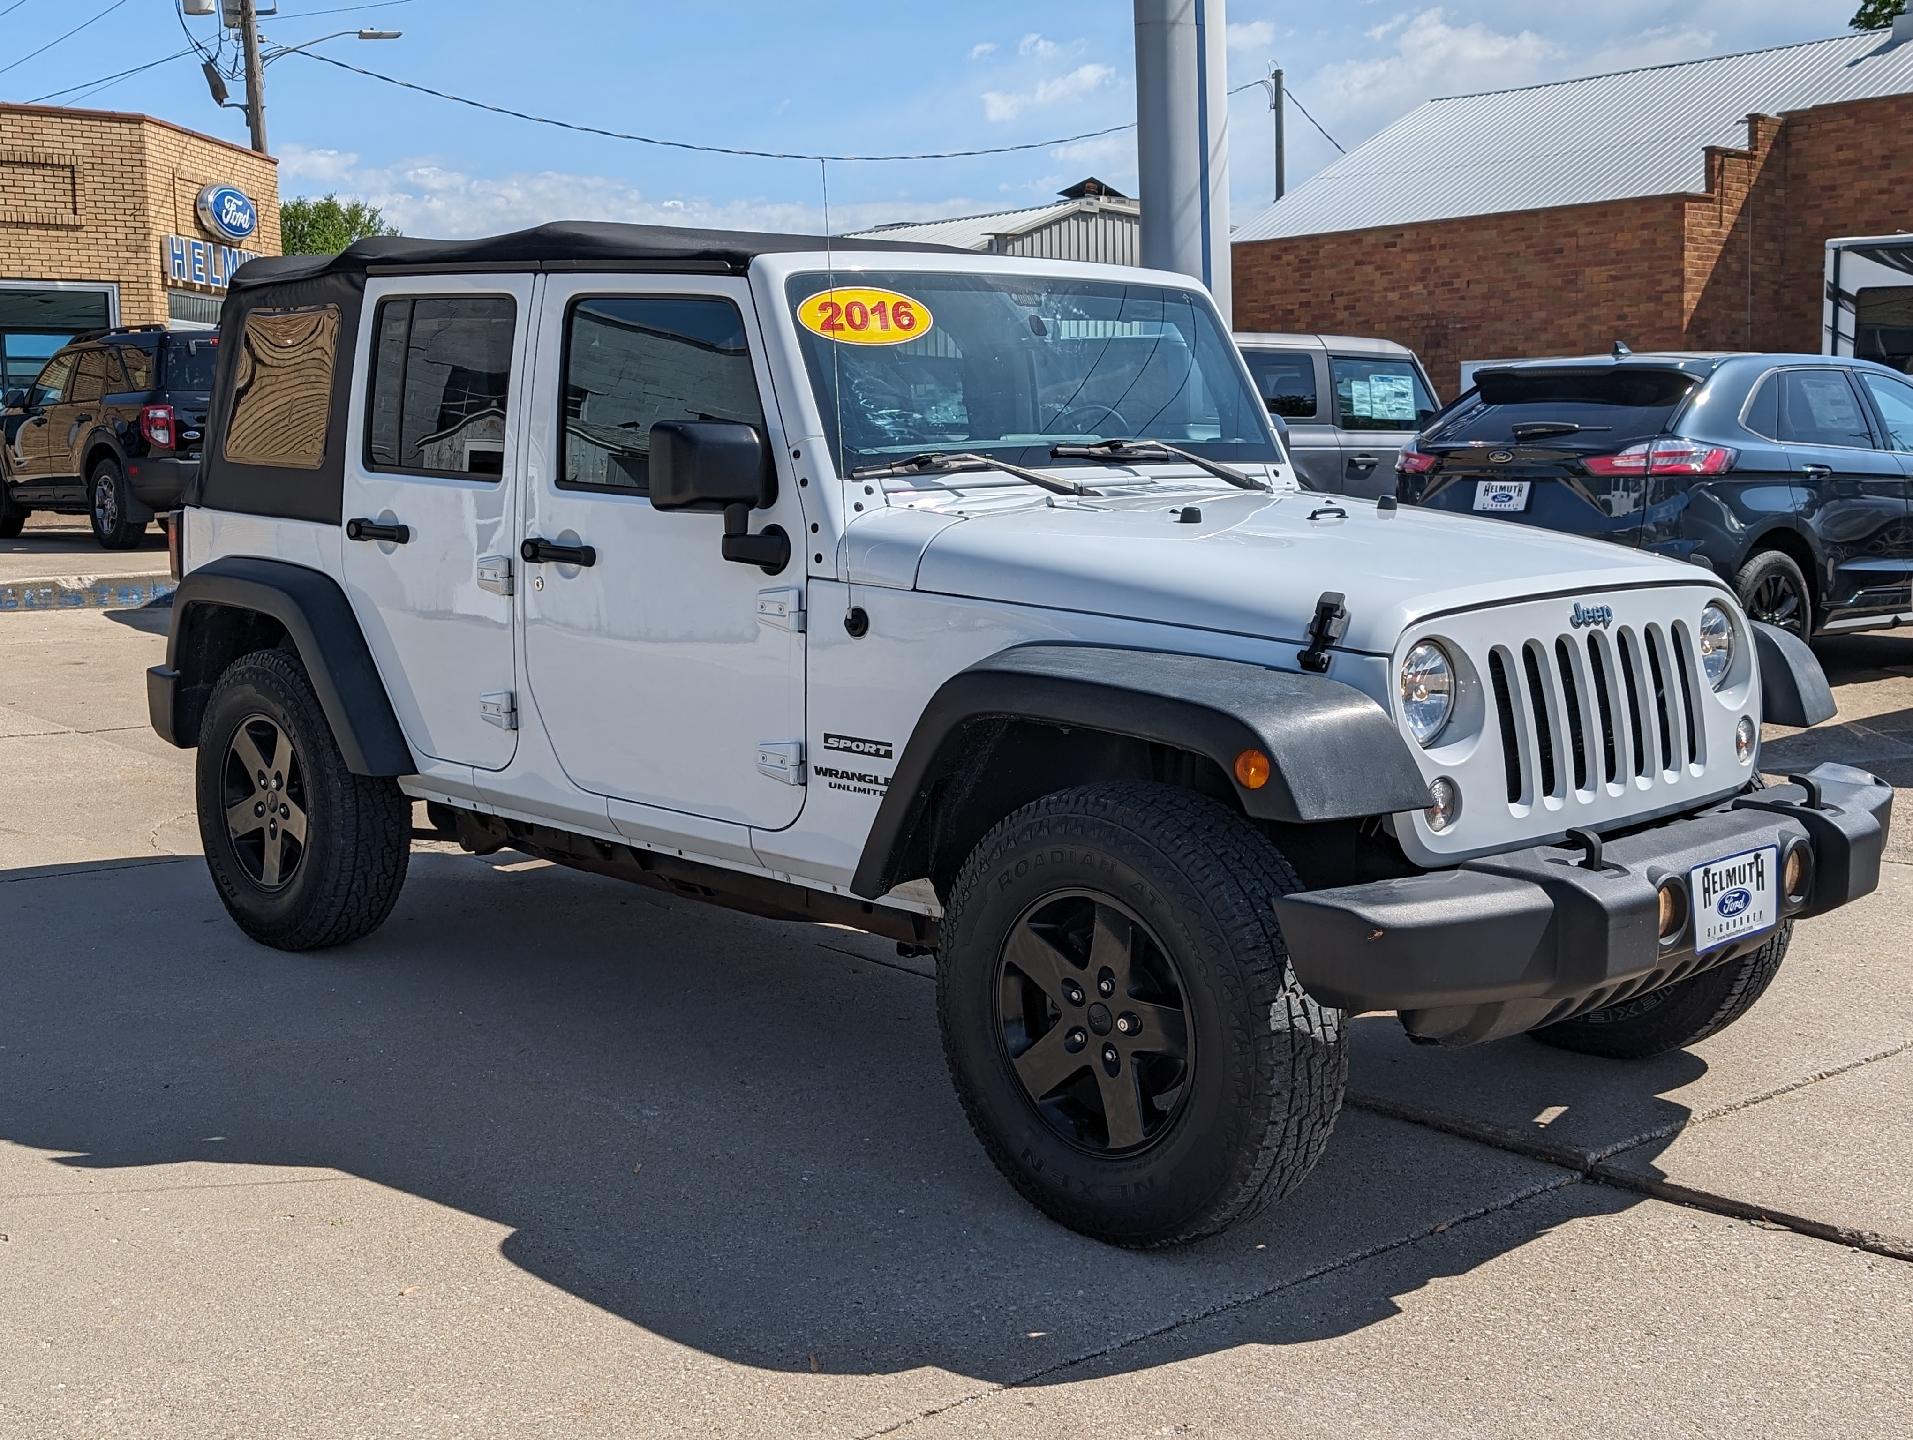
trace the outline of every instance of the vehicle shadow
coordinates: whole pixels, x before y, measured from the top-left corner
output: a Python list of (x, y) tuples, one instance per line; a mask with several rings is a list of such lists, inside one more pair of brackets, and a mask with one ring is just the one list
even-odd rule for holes
[[(1252, 1223), (1186, 1250), (1137, 1254), (1084, 1241), (1037, 1216), (991, 1171), (947, 1087), (925, 967), (864, 936), (737, 916), (503, 854), (485, 859), (422, 848), (398, 911), (375, 937), (342, 951), (290, 956), (251, 945), (230, 925), (197, 861), (54, 870), (0, 885), (0, 1138), (29, 1149), (0, 1151), (0, 1195), (59, 1193), (63, 1172), (85, 1169), (89, 1204), (120, 1187), (246, 1181), (245, 1166), (336, 1169), (503, 1225), (502, 1255), (544, 1281), (668, 1340), (751, 1367), (867, 1375), (931, 1366), (996, 1383), (1065, 1378), (1057, 1366), (1341, 1266), (1335, 1304), (1274, 1305), (1270, 1344), (1344, 1333), (1394, 1315), (1399, 1296), (1478, 1265), (1580, 1215), (1626, 1208), (1634, 1196), (1575, 1184), (1572, 1172), (1360, 1109), (1346, 1111), (1326, 1160), (1296, 1195)], [(1532, 1113), (1597, 1113), (1614, 1104), (1671, 1132), (1688, 1112), (1651, 1091), (1687, 1083), (1701, 1062), (1682, 1055), (1645, 1072), (1557, 1055), (1532, 1075), (1504, 1058), (1413, 1051), (1427, 1099), (1484, 1082), (1530, 1086)]]
[[(56, 528), (30, 523), (19, 537), (0, 540), (0, 557), (20, 555), (40, 557), (65, 556), (93, 557), (127, 553), (104, 551), (93, 535), (85, 519), (75, 519), (69, 524)], [(151, 525), (132, 550), (166, 553), (164, 531), (157, 525)]]
[(103, 613), (114, 623), (149, 634), (167, 636), (170, 632), (174, 596), (169, 593), (139, 605), (107, 608)]

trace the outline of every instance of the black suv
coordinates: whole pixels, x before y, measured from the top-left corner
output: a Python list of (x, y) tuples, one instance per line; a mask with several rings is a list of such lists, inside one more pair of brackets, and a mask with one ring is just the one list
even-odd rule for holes
[(32, 386), (7, 392), (0, 430), (0, 538), (15, 538), (32, 510), (89, 516), (96, 539), (108, 549), (134, 546), (156, 514), (179, 506), (186, 482), (197, 472), (218, 344), (213, 332), (170, 330), (163, 326), (138, 326), (81, 334), (51, 357)]
[(1913, 380), (1878, 364), (1842, 357), (1776, 354), (1660, 355), (1627, 353), (1612, 356), (1526, 362), (1478, 370), (1472, 388), (1432, 420), (1398, 457), (1398, 495), (1404, 503), (1486, 515), (1618, 542), (1706, 565), (1735, 586), (1749, 615), (1806, 637), (1913, 621)]

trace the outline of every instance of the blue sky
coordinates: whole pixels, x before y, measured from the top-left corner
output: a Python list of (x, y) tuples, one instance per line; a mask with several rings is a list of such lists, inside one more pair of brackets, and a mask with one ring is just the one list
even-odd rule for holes
[[(576, 122), (724, 145), (831, 152), (932, 150), (1040, 141), (1133, 119), (1133, 8), (1122, 0), (890, 0), (728, 0), (723, 4), (635, 0), (425, 0), (346, 8), (343, 0), (286, 0), (264, 27), (271, 41), (293, 45), (348, 25), (403, 29), (397, 42), (331, 41), (324, 53), (418, 83)], [(552, 130), (447, 104), (291, 55), (268, 69), (268, 121), (286, 195), (334, 190), (375, 200), (409, 234), (470, 235), (563, 217), (817, 230), (823, 218), (817, 165), (698, 155)], [(1279, 60), (1296, 94), (1328, 131), (1350, 148), (1424, 99), (1841, 34), (1857, 0), (1605, 0), (1600, 4), (1487, 3), (1434, 5), (1355, 0), (1326, 5), (1229, 0), (1231, 84), (1254, 80)], [(1134, 193), (1134, 140), (1124, 135), (1004, 157), (829, 167), (833, 229), (1039, 204), (1061, 186), (1092, 172)], [(0, 99), (30, 100), (185, 48), (174, 0), (129, 0), (111, 15), (0, 77)], [(214, 109), (193, 59), (181, 58), (63, 103), (142, 111), (243, 142), (241, 113)], [(1263, 92), (1252, 88), (1230, 104), (1233, 218), (1245, 221), (1270, 195), (1272, 140)], [(108, 6), (112, 0), (22, 0), (7, 17), (8, 54), (19, 57)], [(1328, 142), (1293, 115), (1288, 166), (1292, 186), (1335, 157)], [(212, 19), (185, 21), (210, 46), (218, 32)]]

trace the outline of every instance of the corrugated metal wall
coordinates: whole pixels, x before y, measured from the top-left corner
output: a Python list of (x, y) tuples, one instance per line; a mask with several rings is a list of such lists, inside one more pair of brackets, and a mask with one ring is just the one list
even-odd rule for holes
[(1021, 235), (994, 239), (991, 246), (993, 253), (1127, 265), (1139, 264), (1140, 223), (1137, 215), (1104, 208), (1093, 213), (1078, 212), (1065, 215)]

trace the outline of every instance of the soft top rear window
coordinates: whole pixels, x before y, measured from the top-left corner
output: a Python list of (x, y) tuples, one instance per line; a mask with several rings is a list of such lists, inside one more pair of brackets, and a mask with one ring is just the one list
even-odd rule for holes
[(1473, 442), (1499, 443), (1520, 440), (1516, 427), (1547, 425), (1573, 426), (1546, 435), (1548, 445), (1575, 448), (1578, 433), (1586, 432), (1588, 446), (1603, 448), (1664, 433), (1676, 412), (1702, 379), (1679, 370), (1633, 366), (1584, 370), (1546, 368), (1478, 372), (1477, 389), (1456, 402), (1448, 418), (1429, 435), (1430, 440), (1451, 443)]

